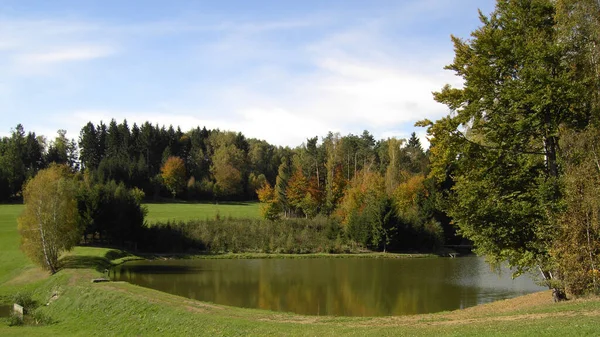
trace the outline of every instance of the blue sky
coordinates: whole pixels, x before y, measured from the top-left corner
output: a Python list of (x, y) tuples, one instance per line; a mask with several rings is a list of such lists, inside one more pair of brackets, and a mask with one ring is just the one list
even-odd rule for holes
[(433, 101), (431, 93), (446, 84), (460, 85), (460, 80), (442, 68), (454, 58), (449, 34), (465, 38), (479, 26), (478, 8), (488, 15), (493, 9), (493, 0), (299, 1), (129, 1), (46, 1), (2, 0), (0, 7), (0, 135), (5, 135), (20, 122), (26, 128), (53, 139), (58, 129), (66, 129), (69, 138), (77, 138), (84, 123), (126, 119), (130, 125), (147, 121), (181, 127), (184, 132), (195, 126), (243, 132), (246, 136), (263, 139), (278, 145), (298, 146), (309, 136), (325, 136), (328, 131), (359, 134), (366, 128), (378, 138), (406, 137), (414, 130), (424, 137), (424, 130), (413, 127), (414, 122), (423, 118), (436, 119), (448, 113), (444, 106)]

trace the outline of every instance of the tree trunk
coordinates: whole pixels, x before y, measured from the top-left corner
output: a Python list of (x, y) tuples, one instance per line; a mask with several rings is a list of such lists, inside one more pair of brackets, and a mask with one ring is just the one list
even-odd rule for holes
[(51, 274), (55, 274), (56, 270), (53, 264), (50, 260), (48, 253), (47, 245), (42, 225), (40, 221), (39, 225), (39, 229), (42, 243), (42, 247), (47, 266), (48, 266), (51, 272)]
[(565, 293), (564, 289), (560, 288), (552, 288), (552, 291), (553, 301), (556, 302), (566, 301), (567, 299), (566, 293)]
[(556, 284), (555, 280), (556, 280), (551, 272), (549, 271), (544, 270), (540, 267), (538, 267), (543, 277), (546, 282), (546, 284), (552, 291), (553, 302), (557, 302), (566, 301), (567, 299), (566, 293), (563, 287)]

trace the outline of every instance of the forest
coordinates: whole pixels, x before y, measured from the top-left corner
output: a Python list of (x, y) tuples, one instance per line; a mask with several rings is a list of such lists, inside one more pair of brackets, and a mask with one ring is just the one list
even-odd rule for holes
[[(49, 142), (19, 125), (1, 142), (0, 159), (7, 164), (2, 166), (3, 201), (17, 200), (21, 196), (23, 184), (40, 170), (54, 164), (66, 165), (85, 182), (79, 200), (89, 221), (98, 224), (99, 211), (89, 209), (108, 199), (104, 195), (116, 195), (118, 189), (133, 191), (148, 201), (172, 201), (179, 200), (213, 202), (260, 200), (262, 213), (267, 220), (274, 221), (283, 218), (328, 218), (344, 228), (344, 238), (371, 250), (436, 250), (445, 242), (459, 242), (445, 214), (436, 207), (435, 201), (443, 186), (428, 178), (428, 156), (414, 132), (408, 140), (392, 138), (377, 141), (367, 130), (359, 136), (330, 133), (321, 139), (315, 136), (294, 149), (272, 145), (262, 140), (248, 139), (241, 133), (195, 128), (184, 133), (178, 128), (152, 125), (148, 122), (139, 127), (135, 124), (130, 128), (125, 120), (118, 124), (114, 119), (107, 125), (89, 123), (82, 128), (78, 141), (67, 138), (64, 131), (59, 131), (57, 137)], [(87, 232), (111, 237), (111, 230), (98, 231), (88, 226)], [(117, 240), (133, 240), (128, 235)], [(108, 208), (117, 209), (118, 203)]]

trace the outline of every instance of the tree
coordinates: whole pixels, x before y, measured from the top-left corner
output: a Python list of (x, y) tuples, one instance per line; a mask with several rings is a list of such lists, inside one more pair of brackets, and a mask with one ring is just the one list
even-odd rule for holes
[(564, 176), (562, 178), (565, 196), (564, 201), (565, 208), (558, 217), (559, 229), (559, 239), (554, 242), (552, 252), (568, 289), (572, 295), (580, 296), (587, 293), (600, 294), (600, 150), (598, 146), (600, 139), (600, 129), (595, 126), (583, 132), (566, 132), (561, 142), (563, 157)]
[(402, 139), (390, 138), (386, 141), (388, 145), (388, 151), (389, 163), (387, 166), (385, 174), (385, 184), (387, 193), (391, 195), (401, 181), (401, 171), (400, 167), (401, 159), (400, 155), (401, 153), (401, 148), (405, 141)]
[(215, 194), (218, 196), (232, 196), (241, 194), (243, 192), (244, 182), (244, 174), (245, 164), (244, 153), (233, 144), (226, 145), (222, 145), (215, 150), (213, 157), (213, 164), (210, 169), (211, 172), (215, 180)]
[(517, 268), (517, 273), (537, 268), (553, 291), (555, 300), (565, 299), (559, 274), (548, 251), (557, 237), (557, 225), (552, 216), (560, 200), (558, 155), (559, 126), (576, 127), (587, 124), (591, 110), (579, 101), (586, 86), (576, 80), (578, 74), (568, 63), (572, 50), (561, 44), (556, 27), (554, 2), (549, 0), (523, 1), (500, 0), (490, 18), (480, 15), (483, 26), (472, 33), (472, 39), (467, 41), (454, 37), (455, 61), (446, 67), (464, 79), (464, 86), (461, 90), (447, 86), (434, 95), (436, 100), (447, 105), (453, 113), (434, 123), (424, 121), (418, 125), (429, 125), (428, 133), (432, 137), (430, 150), (433, 163), (433, 174), (443, 179), (450, 166), (455, 184), (445, 208), (460, 228), (463, 235), (474, 242), (478, 253), (485, 255), (490, 262), (498, 264), (504, 261)]
[(277, 199), (279, 205), (282, 209), (286, 217), (289, 209), (289, 202), (287, 196), (287, 192), (288, 182), (290, 178), (290, 172), (288, 162), (288, 158), (282, 158), (281, 163), (278, 169), (278, 174), (276, 178), (276, 182), (274, 190), (275, 196)]
[(164, 184), (169, 190), (173, 196), (173, 198), (181, 191), (182, 191), (186, 184), (186, 172), (184, 160), (179, 157), (170, 156), (164, 164), (161, 169), (161, 176)]
[(58, 130), (58, 134), (54, 141), (52, 141), (48, 149), (48, 152), (46, 156), (46, 161), (49, 163), (63, 164), (75, 169), (77, 168), (77, 148), (74, 140), (69, 140), (66, 136), (66, 130)]
[(274, 189), (273, 189), (269, 183), (265, 181), (262, 187), (256, 191), (258, 197), (261, 204), (260, 207), (261, 213), (264, 218), (268, 220), (274, 221), (280, 219), (281, 207)]
[(287, 184), (286, 191), (286, 195), (289, 205), (291, 209), (294, 213), (300, 212), (304, 213), (302, 207), (305, 200), (306, 195), (308, 187), (308, 181), (302, 172), (301, 168), (298, 166), (293, 173), (289, 179)]
[(63, 165), (52, 165), (48, 169), (42, 170), (32, 179), (27, 182), (24, 189), (24, 200), (25, 208), (22, 214), (18, 219), (18, 226), (21, 237), (21, 248), (29, 258), (53, 274), (57, 272), (59, 256), (61, 252), (70, 250), (78, 241), (80, 237), (80, 229), (78, 225), (78, 217), (76, 197), (76, 185), (69, 168)]
[(363, 171), (358, 174), (352, 179), (341, 200), (336, 211), (337, 216), (339, 216), (347, 234), (352, 240), (370, 248), (377, 248), (382, 244), (387, 245), (388, 228), (387, 224), (391, 218), (388, 214), (392, 211), (389, 205), (389, 199), (385, 191), (385, 183), (383, 178), (375, 172)]

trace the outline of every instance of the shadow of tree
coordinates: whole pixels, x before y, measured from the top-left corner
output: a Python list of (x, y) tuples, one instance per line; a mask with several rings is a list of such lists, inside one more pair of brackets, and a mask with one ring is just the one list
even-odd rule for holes
[(105, 257), (107, 259), (110, 261), (110, 260), (114, 260), (128, 256), (132, 255), (126, 251), (117, 249), (113, 249), (106, 252)]
[(112, 265), (108, 259), (103, 257), (93, 256), (65, 256), (59, 261), (61, 269), (95, 269), (96, 271), (103, 272), (107, 269), (111, 269)]

